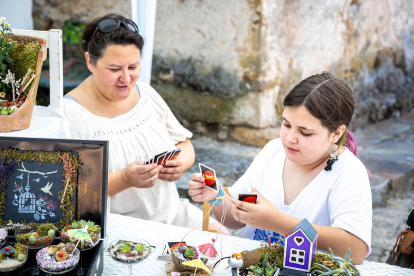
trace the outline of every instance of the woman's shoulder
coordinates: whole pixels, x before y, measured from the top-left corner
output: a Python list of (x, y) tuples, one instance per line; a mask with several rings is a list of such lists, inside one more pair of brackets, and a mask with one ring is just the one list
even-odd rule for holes
[(338, 164), (340, 164), (341, 170), (346, 172), (359, 171), (366, 172), (366, 169), (364, 165), (361, 160), (352, 153), (349, 149), (345, 149), (338, 157)]

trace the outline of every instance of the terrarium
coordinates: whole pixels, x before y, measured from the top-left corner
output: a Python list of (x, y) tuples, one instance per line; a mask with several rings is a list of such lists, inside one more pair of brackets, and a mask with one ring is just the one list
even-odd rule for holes
[(78, 265), (80, 257), (80, 251), (76, 247), (76, 246), (72, 241), (67, 243), (61, 243), (57, 245), (51, 245), (40, 250), (36, 255), (37, 264), (41, 270), (47, 273), (52, 274), (62, 274), (70, 271)]
[(26, 246), (30, 249), (39, 249), (49, 245), (54, 241), (55, 235), (55, 226), (51, 223), (36, 225), (36, 228), (29, 227), (24, 229), (15, 229), (15, 237), (16, 241)]
[(7, 243), (3, 244), (0, 250), (0, 272), (8, 272), (13, 271), (19, 268), (25, 264), (28, 258), (28, 249), (24, 244), (9, 242), (5, 242)]
[(40, 38), (27, 36), (15, 35), (12, 33), (10, 24), (6, 22), (4, 17), (0, 17), (0, 92), (0, 132), (7, 132), (29, 128), (35, 102), (39, 80), (43, 62), (47, 56), (46, 40)]
[(155, 247), (150, 245), (146, 240), (140, 239), (130, 239), (126, 240), (116, 240), (111, 243), (108, 249), (111, 257), (115, 260), (123, 263), (128, 266), (128, 276), (132, 275), (132, 265), (138, 263), (146, 258), (154, 251)]

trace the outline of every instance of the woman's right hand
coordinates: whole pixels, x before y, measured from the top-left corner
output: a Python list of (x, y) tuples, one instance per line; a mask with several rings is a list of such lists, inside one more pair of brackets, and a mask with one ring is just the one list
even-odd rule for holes
[(161, 165), (157, 166), (155, 163), (144, 165), (142, 161), (138, 161), (128, 165), (128, 166), (121, 170), (122, 181), (126, 184), (131, 187), (142, 188), (149, 188), (153, 187), (158, 177), (160, 170), (164, 167)]
[[(192, 195), (192, 199), (197, 202), (203, 202), (213, 200), (217, 197), (218, 193), (218, 192), (206, 187), (205, 180), (201, 173), (194, 173), (191, 180), (188, 185), (189, 186), (189, 190), (188, 192), (191, 197)], [(220, 189), (220, 185), (217, 180), (217, 184), (219, 190)]]

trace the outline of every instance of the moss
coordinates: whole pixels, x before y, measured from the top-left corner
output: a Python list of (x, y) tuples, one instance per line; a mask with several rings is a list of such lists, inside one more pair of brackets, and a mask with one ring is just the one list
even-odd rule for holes
[(15, 251), (13, 255), (13, 258), (17, 258), (19, 254), (23, 254), (26, 255), (27, 249), (27, 247), (20, 243), (16, 243), (18, 244), (15, 244)]
[(11, 43), (14, 47), (10, 54), (10, 56), (12, 63), (9, 68), (11, 72), (15, 73), (16, 77), (16, 80), (23, 78), (26, 74), (29, 68), (34, 72), (35, 72), (38, 56), (41, 48), (41, 44), (39, 43), (37, 39), (26, 38), (12, 37)]
[(227, 99), (209, 95), (203, 95), (196, 93), (191, 89), (177, 87), (173, 84), (164, 83), (161, 85), (157, 84), (153, 84), (154, 89), (161, 95), (175, 115), (179, 118), (184, 118), (192, 122), (202, 121), (209, 123), (217, 123), (230, 124), (233, 120), (232, 114), (236, 104), (238, 97), (228, 98)]
[[(70, 156), (70, 161), (72, 165), (77, 171), (80, 166), (79, 158), (69, 152), (56, 152), (34, 151), (22, 151), (12, 148), (7, 148), (0, 151), (0, 158), (5, 155), (5, 161), (11, 161), (15, 160), (19, 163), (23, 161), (39, 161), (40, 166), (44, 162), (50, 162), (53, 164), (57, 163), (61, 164), (62, 160), (59, 156), (59, 154), (68, 153)], [(63, 213), (63, 216), (60, 221), (60, 222), (53, 224), (59, 229), (63, 227), (66, 223), (71, 224), (74, 218), (76, 208), (75, 195), (75, 191), (77, 184), (77, 173), (72, 174), (72, 175), (68, 185), (64, 200), (60, 207)], [(0, 216), (4, 215), (5, 213), (6, 195), (3, 187), (0, 191)], [(19, 222), (26, 225), (30, 225), (32, 229), (37, 229), (38, 225), (41, 225), (33, 222), (29, 223), (23, 222)], [(63, 195), (63, 191), (66, 185), (66, 180), (62, 184), (62, 191), (59, 192), (59, 199), (61, 199)], [(0, 225), (6, 225), (9, 221), (4, 221), (0, 220)], [(63, 169), (61, 174), (66, 175), (65, 169)], [(7, 179), (4, 186), (4, 188), (7, 184)]]
[(0, 260), (5, 260), (7, 257), (5, 254), (0, 253)]
[(50, 223), (45, 224), (39, 225), (37, 232), (38, 235), (41, 236), (46, 236), (48, 235), (48, 231), (50, 230), (54, 230), (54, 224)]

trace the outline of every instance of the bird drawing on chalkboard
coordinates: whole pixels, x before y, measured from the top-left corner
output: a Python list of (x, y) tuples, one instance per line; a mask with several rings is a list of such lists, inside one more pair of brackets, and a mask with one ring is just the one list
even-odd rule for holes
[(33, 179), (33, 181), (38, 182), (40, 181), (40, 178), (36, 178), (38, 179)]
[(21, 179), (23, 179), (23, 172), (21, 175), (17, 176), (16, 177), (16, 178)]
[(48, 194), (53, 195), (50, 191), (51, 188), (53, 184), (52, 182), (49, 186), (49, 182), (48, 182), (45, 187), (41, 188), (42, 191), (46, 193), (50, 193)]
[(30, 209), (26, 208), (27, 207), (31, 208), (29, 207), (33, 204), (31, 204), (31, 200), (32, 199), (28, 198), (26, 200), (25, 198), (23, 210), (28, 210)]

